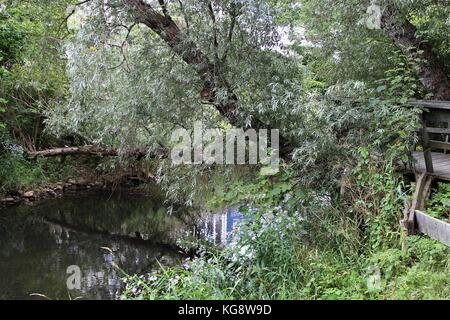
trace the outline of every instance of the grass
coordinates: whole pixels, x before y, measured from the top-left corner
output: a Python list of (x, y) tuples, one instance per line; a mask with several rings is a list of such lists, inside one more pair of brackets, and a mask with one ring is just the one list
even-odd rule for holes
[(192, 261), (188, 261), (182, 266), (170, 268), (163, 267), (156, 273), (138, 276), (130, 276), (125, 278), (127, 284), (122, 299), (293, 299), (450, 299), (450, 270), (449, 249), (433, 240), (417, 236), (407, 237), (407, 249), (402, 249), (400, 241), (395, 245), (379, 247), (375, 250), (368, 249), (360, 253), (339, 247), (334, 249), (307, 243), (300, 236), (304, 226), (296, 216), (280, 216), (269, 224), (257, 221), (242, 228), (241, 239), (236, 246), (219, 250), (215, 248), (207, 248), (200, 257)]
[(398, 222), (402, 213), (404, 200), (411, 192), (408, 187), (395, 172), (392, 165), (375, 162), (367, 153), (349, 177), (347, 197), (336, 202), (324, 200), (323, 196), (316, 191), (301, 189), (295, 182), (294, 176), (285, 170), (276, 178), (262, 178), (251, 183), (239, 182), (227, 192), (220, 194), (220, 199), (246, 200), (259, 208), (251, 224), (242, 225), (237, 245), (220, 250), (213, 248), (206, 248), (200, 257), (181, 266), (170, 268), (164, 268), (153, 274), (125, 277), (127, 285), (122, 299), (450, 299), (450, 255), (449, 248), (429, 238), (417, 236), (403, 238)]
[(27, 159), (21, 155), (8, 154), (0, 155), (0, 193), (4, 193), (20, 191), (31, 189), (53, 182), (61, 181), (69, 177), (76, 175), (76, 171), (75, 164), (72, 160), (68, 159), (63, 163), (57, 158), (39, 158), (35, 160)]
[(427, 214), (428, 214), (436, 218), (444, 220), (450, 223), (450, 183), (439, 182), (436, 188), (432, 190), (432, 194), (429, 200), (427, 200)]

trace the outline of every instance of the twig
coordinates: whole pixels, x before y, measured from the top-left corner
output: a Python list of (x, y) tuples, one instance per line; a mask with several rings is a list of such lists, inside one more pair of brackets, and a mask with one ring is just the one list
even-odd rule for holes
[[(119, 48), (123, 57), (122, 61), (116, 66), (115, 66), (109, 69), (112, 70), (113, 70), (118, 68), (124, 64), (125, 63), (127, 67), (127, 72), (131, 71), (126, 56), (124, 49), (124, 47), (126, 43), (127, 42), (132, 30), (137, 24), (138, 23), (133, 23), (132, 25), (128, 27), (124, 26), (128, 31), (124, 39), (121, 44), (121, 45), (112, 44), (108, 44), (113, 47)], [(119, 25), (122, 26), (124, 25)]]
[(167, 9), (167, 4), (166, 6), (165, 0), (158, 0), (159, 3), (161, 7), (163, 13), (165, 17), (171, 18), (170, 17), (170, 16)]
[(64, 24), (68, 33), (70, 33), (70, 31), (68, 25), (68, 21), (73, 14), (75, 14), (76, 10), (76, 8), (74, 7), (80, 6), (89, 2), (93, 0), (85, 0), (75, 4), (73, 9), (63, 20), (58, 28), (60, 31), (63, 24)]

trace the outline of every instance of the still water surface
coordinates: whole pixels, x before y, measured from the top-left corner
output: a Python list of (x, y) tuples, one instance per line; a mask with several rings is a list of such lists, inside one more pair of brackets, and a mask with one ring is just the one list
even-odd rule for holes
[[(156, 259), (162, 259), (171, 263), (177, 263), (181, 258), (174, 245), (176, 240), (191, 228), (184, 220), (187, 215), (179, 214), (168, 215), (162, 201), (142, 194), (135, 194), (128, 192), (116, 192), (112, 194), (106, 191), (63, 196), (63, 198), (47, 200), (36, 205), (11, 207), (0, 211), (0, 299), (29, 299), (34, 297), (29, 294), (36, 293), (45, 295), (52, 299), (66, 299), (80, 297), (91, 299), (117, 299), (124, 285), (120, 279), (123, 273), (112, 264), (118, 265), (122, 270), (130, 274), (148, 271), (157, 266)], [(68, 290), (66, 283), (68, 277), (67, 268), (73, 264), (80, 267), (82, 277), (80, 290)]]
[[(226, 210), (218, 214), (192, 214), (183, 209), (176, 210), (171, 214), (167, 214), (167, 207), (160, 197), (135, 193), (129, 190), (113, 192), (107, 191), (99, 191), (66, 195), (62, 198), (46, 200), (31, 206), (21, 205), (0, 210), (0, 299), (42, 299), (42, 296), (33, 296), (34, 293), (41, 294), (51, 299), (71, 299), (79, 297), (85, 299), (118, 299), (124, 286), (121, 280), (124, 271), (128, 274), (139, 274), (148, 272), (158, 267), (157, 259), (171, 265), (181, 263), (183, 257), (175, 246), (177, 240), (196, 229), (201, 236), (216, 244), (230, 243), (230, 234), (242, 218), (237, 209)], [(67, 290), (67, 268), (74, 265), (81, 269), (81, 290)]]

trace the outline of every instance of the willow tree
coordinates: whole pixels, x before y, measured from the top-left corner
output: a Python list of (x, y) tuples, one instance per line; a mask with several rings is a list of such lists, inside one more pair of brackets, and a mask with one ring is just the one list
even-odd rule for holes
[[(449, 53), (450, 45), (448, 35), (450, 31), (448, 8), (448, 1), (434, 0), (415, 1), (373, 0), (347, 0), (338, 2), (330, 0), (302, 0), (301, 20), (307, 31), (308, 37), (318, 45), (311, 51), (316, 61), (312, 63), (319, 74), (319, 78), (331, 84), (338, 81), (355, 80), (374, 82), (385, 77), (387, 71), (398, 71), (395, 76), (404, 77), (414, 77), (426, 93), (432, 94), (433, 99), (442, 100), (450, 99), (450, 76)], [(395, 93), (400, 96), (409, 88), (402, 88)], [(415, 87), (415, 83), (409, 82), (405, 87)], [(415, 98), (423, 98), (424, 94), (418, 93)]]
[(190, 128), (195, 120), (202, 120), (213, 127), (278, 128), (286, 132), (280, 143), (287, 154), (290, 137), (286, 133), (300, 125), (294, 121), (300, 113), (302, 69), (298, 58), (289, 54), (282, 42), (278, 31), (281, 23), (279, 19), (291, 4), (277, 5), (262, 0), (240, 1), (233, 0), (221, 1), (212, 0), (196, 1), (92, 0), (79, 3), (69, 8), (68, 26), (74, 34), (66, 40), (66, 51), (68, 58), (68, 74), (71, 81), (70, 92), (70, 103), (52, 111), (49, 122), (50, 127), (66, 131), (80, 131), (89, 141), (127, 148), (145, 145), (150, 149), (166, 145), (169, 133), (176, 127)]

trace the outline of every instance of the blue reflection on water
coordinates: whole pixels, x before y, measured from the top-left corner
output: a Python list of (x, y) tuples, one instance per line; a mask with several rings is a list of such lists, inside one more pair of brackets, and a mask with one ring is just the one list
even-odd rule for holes
[(232, 208), (229, 208), (219, 213), (210, 214), (201, 220), (199, 227), (201, 236), (205, 239), (214, 244), (219, 245), (234, 244), (238, 239), (238, 231), (243, 222), (247, 222), (251, 223), (253, 219), (253, 215), (256, 209), (247, 209), (245, 213), (240, 210), (241, 206), (237, 206)]

